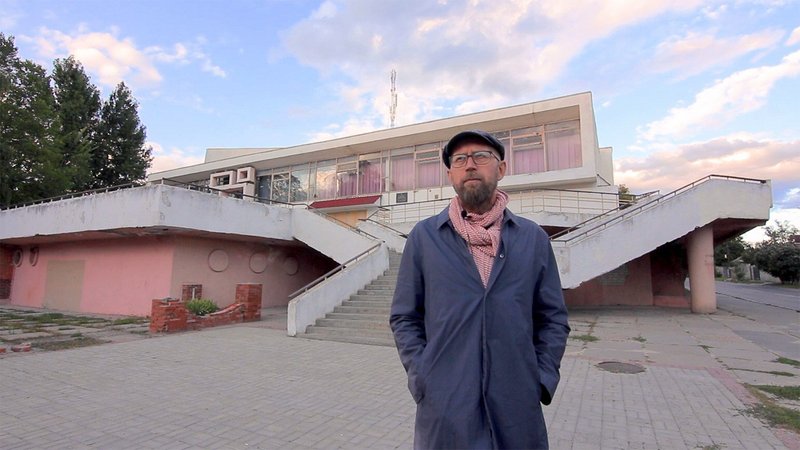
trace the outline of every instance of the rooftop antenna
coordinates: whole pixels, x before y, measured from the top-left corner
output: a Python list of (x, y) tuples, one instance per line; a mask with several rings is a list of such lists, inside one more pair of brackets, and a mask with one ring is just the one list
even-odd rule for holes
[(390, 126), (392, 129), (395, 125), (395, 122), (397, 106), (396, 80), (397, 73), (395, 69), (392, 69), (390, 78), (391, 80), (391, 90), (390, 119)]

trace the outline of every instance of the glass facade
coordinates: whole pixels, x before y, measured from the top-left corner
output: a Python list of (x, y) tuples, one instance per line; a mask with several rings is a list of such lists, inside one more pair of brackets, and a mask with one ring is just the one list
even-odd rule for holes
[[(414, 146), (385, 150), (377, 152), (262, 171), (257, 174), (257, 194), (261, 199), (292, 203), (331, 199), (447, 186), (446, 168), (441, 160), (440, 151), (445, 142), (432, 142)], [(506, 146), (507, 174), (514, 175), (530, 174), (580, 167), (582, 163), (579, 120), (574, 120), (531, 127), (497, 132), (493, 134)]]

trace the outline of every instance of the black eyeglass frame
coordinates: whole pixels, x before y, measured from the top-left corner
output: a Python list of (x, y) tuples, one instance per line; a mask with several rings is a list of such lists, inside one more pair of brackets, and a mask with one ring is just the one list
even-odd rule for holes
[(450, 158), (450, 164), (451, 168), (461, 168), (467, 166), (467, 162), (471, 157), (476, 166), (483, 166), (488, 164), (492, 160), (487, 156), (489, 155), (500, 161), (499, 156), (490, 150), (483, 150), (471, 153), (467, 153), (452, 155)]

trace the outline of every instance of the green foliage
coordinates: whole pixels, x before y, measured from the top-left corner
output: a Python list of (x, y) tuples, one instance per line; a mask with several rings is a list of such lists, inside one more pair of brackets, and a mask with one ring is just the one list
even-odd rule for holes
[(761, 269), (779, 278), (782, 283), (790, 284), (800, 282), (800, 248), (791, 242), (791, 236), (798, 234), (798, 229), (789, 223), (778, 221), (775, 226), (769, 226), (765, 227), (766, 240), (755, 245), (746, 255), (746, 259), (755, 264)]
[(92, 184), (91, 159), (95, 153), (97, 128), (99, 124), (101, 103), (99, 90), (91, 82), (80, 63), (73, 56), (63, 59), (58, 59), (54, 62), (53, 79), (57, 110), (61, 125), (59, 142), (63, 169), (70, 178), (72, 191), (81, 191), (90, 189)]
[(714, 250), (714, 264), (717, 266), (728, 266), (736, 259), (744, 255), (746, 248), (746, 244), (741, 236), (736, 237), (728, 240), (716, 246)]
[(216, 312), (219, 308), (216, 303), (209, 299), (204, 299), (192, 299), (186, 302), (186, 306), (187, 310), (193, 314), (201, 316)]
[(0, 34), (0, 204), (7, 205), (61, 194), (67, 186), (68, 181), (61, 168), (57, 144), (58, 119), (55, 109), (55, 101), (45, 69), (33, 62), (19, 59), (13, 38)]
[(105, 187), (129, 183), (144, 180), (151, 161), (152, 148), (145, 145), (146, 135), (145, 127), (140, 123), (137, 109), (138, 105), (125, 83), (120, 83), (102, 107), (100, 124), (98, 130), (98, 145), (96, 152), (99, 157), (93, 158), (93, 165), (95, 187)]
[(91, 82), (80, 63), (73, 57), (55, 61), (53, 73), (50, 77), (43, 67), (31, 61), (20, 59), (13, 38), (0, 33), (0, 205), (5, 206), (57, 196), (67, 193), (143, 180), (151, 161), (151, 148), (145, 145), (145, 127), (139, 122), (138, 106), (129, 89), (121, 82), (105, 103), (101, 104), (99, 91)]

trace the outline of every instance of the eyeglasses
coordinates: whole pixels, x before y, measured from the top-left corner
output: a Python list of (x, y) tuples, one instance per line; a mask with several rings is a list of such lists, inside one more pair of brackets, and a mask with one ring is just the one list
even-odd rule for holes
[(494, 153), (490, 151), (478, 151), (470, 154), (458, 154), (450, 157), (450, 165), (454, 168), (461, 168), (465, 166), (469, 158), (471, 157), (474, 163), (479, 166), (487, 165), (493, 158), (499, 161), (499, 157)]

